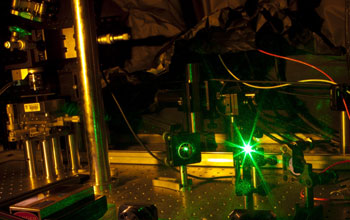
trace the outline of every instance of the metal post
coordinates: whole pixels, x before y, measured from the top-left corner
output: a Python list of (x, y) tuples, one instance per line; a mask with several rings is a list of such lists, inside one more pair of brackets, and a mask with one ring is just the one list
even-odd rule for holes
[(26, 140), (25, 143), (25, 150), (26, 160), (28, 167), (29, 174), (30, 178), (36, 178), (37, 176), (37, 168), (36, 163), (35, 156), (31, 140)]
[(180, 166), (181, 182), (182, 189), (183, 187), (184, 189), (188, 187), (188, 182), (187, 171), (187, 167), (185, 166)]
[(244, 196), (245, 205), (245, 209), (249, 210), (253, 210), (254, 208), (254, 203), (253, 194), (254, 193), (250, 192)]
[(258, 185), (257, 173), (256, 168), (257, 167), (253, 167), (251, 168), (252, 170), (252, 182), (253, 184), (252, 185), (254, 189), (256, 189)]
[[(200, 126), (198, 122), (199, 120), (200, 105), (199, 84), (199, 77), (198, 64), (188, 64), (186, 71), (186, 101), (187, 107), (186, 111), (188, 132), (192, 133), (196, 133)], [(184, 166), (180, 166), (181, 182), (182, 188), (185, 189), (190, 186), (187, 173), (187, 166), (183, 165)]]
[(78, 59), (80, 70), (78, 74), (79, 84), (79, 93), (81, 97), (83, 114), (83, 122), (85, 133), (85, 143), (87, 146), (89, 154), (90, 166), (90, 174), (93, 180), (94, 178), (95, 190), (98, 192), (103, 192), (108, 187), (109, 189), (110, 171), (108, 157), (108, 147), (106, 134), (105, 130), (103, 103), (100, 84), (98, 54), (97, 47), (95, 17), (93, 9), (93, 0), (71, 0), (72, 4)]
[(71, 170), (73, 174), (78, 174), (78, 171), (80, 167), (80, 161), (79, 152), (76, 143), (75, 135), (73, 134), (69, 134), (67, 138), (68, 140), (68, 144), (70, 155), (71, 166)]
[(188, 119), (188, 131), (194, 133), (200, 131), (201, 127), (200, 118), (201, 117), (200, 112), (200, 95), (199, 74), (199, 65), (197, 64), (193, 64), (189, 63), (191, 64), (187, 64), (186, 73), (186, 99), (187, 107), (186, 111)]
[(349, 124), (349, 120), (345, 111), (341, 111), (341, 127), (340, 131), (341, 147), (341, 151), (343, 155), (349, 153), (350, 141), (350, 135)]
[[(240, 179), (246, 183), (250, 182), (249, 183), (250, 187), (251, 187), (248, 192), (244, 192), (245, 209), (249, 210), (253, 210), (254, 208), (253, 190), (252, 189), (254, 186), (254, 177), (252, 176), (254, 173), (254, 172), (250, 166), (248, 167), (243, 167), (242, 165), (240, 173), (242, 173), (241, 174), (239, 178)], [(253, 187), (251, 185), (252, 183)], [(238, 185), (234, 186), (237, 187), (237, 186)], [(237, 179), (237, 174), (236, 177)]]
[(60, 146), (60, 142), (58, 138), (59, 137), (51, 137), (51, 143), (53, 154), (53, 159), (55, 171), (56, 176), (60, 177), (59, 178), (63, 177), (64, 171), (62, 156), (62, 154)]
[(314, 206), (314, 196), (313, 187), (305, 187), (305, 207), (309, 209), (312, 209)]
[(48, 139), (45, 139), (41, 141), (43, 157), (45, 174), (45, 178), (50, 181), (54, 179), (55, 178), (54, 167), (52, 151), (50, 144), (47, 140)]

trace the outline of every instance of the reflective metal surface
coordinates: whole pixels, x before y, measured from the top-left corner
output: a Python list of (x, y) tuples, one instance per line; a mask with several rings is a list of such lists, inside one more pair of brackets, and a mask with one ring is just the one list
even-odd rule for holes
[(45, 139), (41, 141), (42, 151), (44, 164), (45, 178), (50, 181), (53, 181), (55, 178), (55, 172), (54, 168), (53, 155), (50, 143), (47, 139)]
[(130, 40), (131, 36), (127, 33), (122, 34), (120, 35), (116, 35), (108, 33), (109, 34), (103, 35), (98, 37), (97, 40), (99, 44), (112, 44), (119, 41), (123, 41)]
[(342, 154), (344, 155), (350, 153), (350, 127), (349, 120), (345, 111), (341, 111), (341, 118), (340, 116), (341, 122), (340, 134), (341, 146), (340, 144)]
[(80, 163), (79, 152), (77, 147), (75, 135), (73, 134), (69, 134), (67, 138), (68, 140), (68, 144), (70, 155), (71, 166), (71, 170), (73, 174), (77, 174), (80, 167)]
[[(244, 207), (245, 202), (243, 198), (234, 195), (234, 186), (231, 179), (226, 179), (215, 181), (211, 181), (193, 180), (193, 188), (189, 191), (181, 192), (160, 187), (154, 187), (151, 182), (156, 178), (160, 176), (179, 179), (180, 174), (164, 167), (149, 165), (119, 165), (115, 164), (111, 165), (112, 171), (118, 170), (117, 179), (117, 184), (114, 185), (108, 199), (118, 207), (125, 203), (140, 203), (153, 204), (157, 207), (160, 219), (183, 220), (226, 219), (229, 213), (234, 209)], [(303, 186), (296, 181), (284, 182), (281, 170), (264, 169), (262, 172), (269, 188), (271, 192), (268, 197), (258, 196), (253, 197), (255, 209), (262, 210), (271, 209), (280, 217), (284, 219), (292, 219), (295, 209), (295, 203), (299, 203), (304, 204), (304, 200), (299, 196)], [(47, 184), (47, 180), (38, 178), (34, 180), (28, 177), (28, 173), (25, 167), (25, 161), (7, 161), (0, 164), (1, 175), (0, 176), (0, 202), (1, 202), (19, 194)], [(342, 183), (316, 187), (314, 193), (316, 197), (339, 199), (331, 202), (315, 202), (316, 206), (320, 204), (324, 205), (324, 215), (325, 219), (330, 219), (343, 220), (350, 218), (349, 210), (350, 206), (348, 201), (340, 199), (349, 199), (349, 193), (346, 189), (350, 187), (350, 181), (343, 181)], [(233, 175), (233, 168), (193, 167), (188, 167), (188, 172), (193, 175), (204, 177), (222, 176)], [(350, 173), (346, 172), (340, 172), (340, 178), (345, 179), (349, 178)], [(117, 219), (112, 217), (108, 219)]]
[[(184, 220), (206, 220), (213, 219), (217, 220), (226, 219), (231, 211), (244, 208), (245, 204), (244, 198), (235, 196), (234, 191), (235, 187), (232, 183), (232, 179), (225, 179), (217, 181), (204, 181), (194, 179), (192, 190), (184, 192), (158, 187), (152, 186), (152, 180), (160, 176), (166, 177), (179, 178), (180, 174), (160, 166), (142, 165), (111, 165), (112, 171), (115, 167), (119, 172), (118, 176), (119, 182), (112, 192), (111, 197), (118, 208), (121, 204), (128, 203), (136, 203), (140, 202), (148, 204), (155, 204), (158, 210), (159, 219)], [(254, 195), (253, 199), (254, 209), (261, 210), (265, 210), (269, 209), (274, 211), (278, 217), (285, 219), (293, 219), (296, 203), (304, 204), (304, 200), (300, 196), (300, 192), (304, 187), (296, 181), (286, 182), (283, 181), (281, 170), (268, 170), (261, 170), (271, 192), (268, 197)], [(333, 202), (328, 203), (322, 202), (316, 202), (315, 205), (324, 204), (324, 215), (325, 219), (346, 219), (350, 217), (350, 213), (347, 213), (349, 205), (345, 203)], [(233, 175), (231, 168), (216, 168), (194, 167), (188, 167), (189, 174), (205, 177)], [(315, 197), (332, 197), (332, 191), (342, 185), (350, 185), (349, 181), (344, 183), (317, 187), (315, 189)]]
[(0, 202), (11, 198), (17, 195), (45, 185), (49, 183), (46, 179), (42, 177), (30, 178), (27, 170), (24, 161), (20, 161), (10, 161), (0, 164), (1, 175), (0, 176)]
[[(132, 164), (153, 165), (160, 163), (156, 160), (146, 152), (140, 151), (111, 150), (109, 152), (109, 159), (112, 165), (113, 163), (124, 164)], [(202, 152), (202, 161), (199, 163), (189, 165), (189, 166), (202, 167), (200, 166), (211, 167), (225, 167), (232, 168), (233, 164), (233, 156), (232, 152)], [(312, 155), (306, 154), (305, 158), (307, 162), (312, 164), (314, 169), (325, 169), (328, 165), (341, 160), (346, 160), (349, 158), (347, 156), (327, 154), (321, 155)], [(277, 165), (270, 165), (268, 164), (263, 167), (270, 168), (282, 168), (282, 164), (278, 163)], [(156, 151), (152, 151), (156, 156), (161, 158), (165, 157), (164, 152)], [(282, 156), (279, 154), (272, 154), (277, 156), (277, 161), (282, 161)], [(335, 167), (335, 169), (349, 167), (345, 164)], [(266, 155), (271, 155), (267, 153)], [(274, 146), (275, 148), (278, 146)]]
[(38, 171), (37, 172), (37, 167), (34, 150), (32, 145), (32, 141), (30, 140), (26, 140), (25, 143), (25, 158), (26, 160), (29, 173), (29, 177), (32, 178), (33, 178), (37, 177)]
[(182, 188), (186, 189), (189, 185), (188, 186), (188, 182), (187, 167), (185, 166), (180, 166), (180, 172), (181, 184)]
[(55, 137), (51, 137), (51, 140), (50, 138), (53, 154), (53, 160), (55, 171), (56, 176), (60, 178), (61, 177), (63, 176), (64, 169), (62, 157), (61, 147), (60, 143), (59, 138)]
[(94, 180), (97, 191), (103, 191), (108, 185), (110, 177), (110, 173), (107, 150), (107, 141), (105, 129), (103, 104), (101, 93), (99, 72), (98, 51), (97, 51), (95, 18), (93, 8), (93, 1), (89, 0), (85, 1), (81, 0), (72, 0), (72, 5), (77, 49), (78, 57), (78, 61), (80, 69), (78, 76), (79, 84), (79, 92), (82, 102), (83, 117), (85, 133), (85, 144), (87, 145), (90, 156), (90, 166), (92, 178)]

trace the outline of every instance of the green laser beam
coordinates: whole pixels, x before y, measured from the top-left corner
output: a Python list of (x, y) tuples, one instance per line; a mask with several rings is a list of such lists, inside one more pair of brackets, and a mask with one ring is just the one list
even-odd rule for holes
[(253, 137), (254, 131), (255, 133), (256, 126), (258, 119), (259, 114), (257, 113), (254, 120), (252, 129), (250, 135), (248, 142), (248, 144), (249, 146)]
[(239, 136), (239, 137), (242, 142), (243, 145), (244, 141), (244, 140), (241, 134), (241, 133), (235, 123), (233, 123), (234, 129), (235, 127), (236, 132)]
[(242, 151), (238, 153), (233, 155), (233, 159), (234, 158), (244, 153), (244, 151)]
[(243, 169), (244, 165), (247, 155), (247, 154), (246, 152), (242, 161), (242, 167)]

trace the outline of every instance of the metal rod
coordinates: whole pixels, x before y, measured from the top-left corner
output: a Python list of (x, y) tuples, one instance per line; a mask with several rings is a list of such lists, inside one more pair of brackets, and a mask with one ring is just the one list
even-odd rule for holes
[(106, 188), (109, 188), (110, 172), (107, 149), (108, 149), (107, 139), (105, 130), (103, 103), (100, 84), (98, 55), (97, 47), (95, 17), (93, 10), (93, 0), (71, 0), (72, 4), (78, 59), (80, 70), (78, 74), (79, 84), (79, 93), (81, 97), (83, 114), (83, 123), (85, 131), (85, 143), (89, 152), (90, 168), (90, 175), (93, 180), (94, 178), (95, 190), (98, 192), (103, 192)]
[(196, 113), (192, 112), (190, 114), (190, 129), (191, 133), (196, 133)]
[(45, 174), (45, 178), (48, 180), (52, 180), (55, 178), (54, 167), (52, 151), (49, 141), (46, 139), (45, 139), (41, 141), (43, 157)]
[(258, 184), (257, 174), (256, 167), (252, 167), (252, 184), (253, 182), (252, 186), (254, 187), (255, 190), (257, 188)]
[(181, 182), (182, 188), (184, 188), (184, 189), (188, 187), (188, 180), (187, 171), (187, 167), (185, 166), (180, 166)]
[(71, 170), (73, 174), (78, 174), (78, 171), (80, 167), (80, 161), (79, 152), (76, 143), (75, 135), (73, 134), (69, 134), (67, 138), (68, 140), (68, 144), (70, 155), (71, 166)]
[(187, 105), (186, 114), (188, 118), (188, 131), (192, 133), (199, 132), (201, 127), (200, 122), (200, 117), (201, 119), (200, 112), (200, 95), (199, 74), (199, 65), (190, 63), (188, 65), (187, 63), (186, 74), (186, 101)]
[(229, 137), (231, 142), (234, 142), (234, 134), (235, 130), (234, 125), (234, 120), (235, 120), (234, 116), (230, 116), (230, 128), (229, 126), (230, 130), (230, 137)]
[(63, 177), (64, 173), (64, 169), (63, 164), (62, 155), (59, 138), (55, 137), (51, 137), (51, 144), (53, 152), (53, 163), (54, 161), (55, 174), (59, 177)]
[(31, 140), (25, 140), (25, 150), (26, 160), (28, 168), (30, 178), (36, 178), (37, 176), (37, 168), (36, 163), (35, 156)]
[(310, 187), (305, 187), (305, 207), (311, 209), (314, 207), (314, 196), (313, 187), (309, 188)]
[[(252, 170), (252, 167), (243, 167), (242, 165), (241, 170), (241, 176), (238, 178), (240, 179), (245, 183), (249, 183), (249, 191), (243, 193), (244, 197), (245, 205), (245, 209), (249, 210), (253, 210), (254, 208), (253, 189), (252, 189), (254, 186), (254, 182), (252, 183), (254, 180), (252, 176), (252, 175), (254, 172), (254, 170)], [(237, 188), (237, 183), (236, 186)], [(250, 185), (252, 184), (253, 186)]]
[(347, 115), (345, 111), (341, 111), (341, 127), (340, 131), (341, 147), (341, 151), (344, 156), (347, 153), (349, 153), (350, 141), (349, 118), (348, 120)]
[(244, 196), (245, 205), (245, 209), (249, 210), (253, 210), (254, 208), (254, 201), (253, 194), (254, 193), (250, 192)]

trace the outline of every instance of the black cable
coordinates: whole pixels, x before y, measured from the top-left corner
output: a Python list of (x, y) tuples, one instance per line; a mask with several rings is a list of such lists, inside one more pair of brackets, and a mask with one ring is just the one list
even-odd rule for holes
[[(282, 125), (282, 126), (278, 128), (282, 128), (284, 131), (281, 133), (276, 132), (276, 129), (275, 132), (276, 134), (289, 142), (294, 140), (287, 136), (284, 136), (286, 135), (290, 135), (291, 136), (295, 139), (302, 141), (304, 140), (302, 139), (293, 133), (292, 132), (288, 132), (285, 126), (283, 126), (283, 123), (285, 122), (279, 121), (271, 122), (271, 121), (264, 119), (266, 118), (260, 117), (260, 119), (265, 125), (268, 124), (271, 129), (273, 128), (277, 128), (276, 124), (277, 125)], [(283, 133), (285, 133), (285, 135), (284, 135)]]
[(303, 115), (299, 113), (297, 113), (297, 116), (309, 126), (317, 132), (318, 132), (326, 137), (330, 139), (332, 139), (332, 136), (326, 132), (325, 132), (321, 129), (319, 128), (310, 121)]
[(287, 127), (292, 128), (290, 129), (301, 131), (307, 133), (312, 133), (310, 129), (309, 131), (306, 127), (303, 127), (294, 123), (294, 120), (290, 119), (288, 120), (283, 116), (281, 116), (278, 112), (274, 110), (275, 114), (276, 115), (272, 115), (265, 112), (263, 112), (263, 116), (269, 119), (272, 119), (276, 125), (278, 125), (282, 124), (284, 128)]
[(105, 77), (104, 73), (102, 73), (103, 78), (106, 83), (112, 97), (124, 120), (130, 131), (138, 143), (154, 158), (158, 161), (162, 163), (163, 163), (163, 161), (153, 154), (147, 146), (143, 144), (143, 143), (141, 140), (134, 131), (126, 117), (126, 116), (118, 101), (115, 96), (113, 92), (110, 90), (108, 81), (107, 80)]
[(0, 89), (0, 95), (1, 95), (9, 88), (14, 84), (16, 83), (14, 82), (10, 82), (8, 83)]
[(330, 96), (323, 96), (311, 95), (305, 94), (295, 93), (283, 91), (277, 91), (278, 93), (290, 95), (304, 97), (312, 98), (325, 99), (330, 99)]
[(289, 143), (283, 140), (280, 140), (280, 139), (270, 134), (270, 132), (269, 132), (264, 128), (260, 125), (259, 126), (259, 127), (263, 133), (264, 134), (271, 139), (280, 144), (284, 144)]
[[(162, 164), (178, 172), (180, 172), (179, 170), (174, 167), (170, 166), (151, 152), (151, 151), (142, 141), (137, 135), (130, 124), (124, 112), (114, 94), (111, 90), (110, 87), (109, 83), (106, 78), (103, 72), (102, 71), (102, 76), (112, 97), (124, 120), (130, 131), (138, 143), (155, 159)], [(231, 178), (234, 176), (226, 176), (212, 177), (208, 178), (195, 176), (190, 174), (187, 174), (188, 176), (196, 179), (205, 180), (211, 180), (227, 178)]]
[[(274, 84), (278, 85), (283, 84), (292, 84), (288, 87), (306, 88), (308, 88), (311, 86), (318, 86), (312, 89), (320, 89), (324, 88), (323, 86), (329, 87), (330, 85), (329, 83), (321, 82), (307, 82), (289, 81), (279, 81), (261, 80), (248, 80), (224, 79), (220, 79), (214, 78), (216, 79), (209, 79), (212, 81), (228, 82), (237, 83), (246, 83), (265, 84)], [(285, 87), (280, 87), (283, 88)]]

